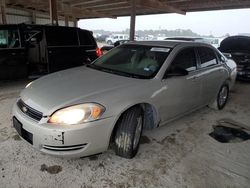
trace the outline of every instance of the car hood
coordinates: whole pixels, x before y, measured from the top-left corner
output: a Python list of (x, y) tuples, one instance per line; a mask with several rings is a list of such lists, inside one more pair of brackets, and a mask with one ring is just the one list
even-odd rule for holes
[(240, 52), (241, 53), (245, 53), (249, 54), (250, 52), (250, 37), (246, 36), (232, 36), (224, 39), (221, 43), (219, 49), (221, 52), (230, 53)]
[(41, 78), (35, 81), (28, 87), (22, 91), (20, 96), (24, 103), (37, 110), (43, 112), (44, 115), (49, 115), (56, 110), (66, 106), (87, 102), (94, 102), (95, 97), (97, 94), (100, 99), (100, 95), (104, 95), (109, 93), (113, 91), (116, 92), (121, 88), (126, 88), (132, 85), (138, 84), (142, 80), (117, 75), (109, 73), (103, 72), (89, 68), (82, 66), (84, 67), (80, 67), (58, 72)]

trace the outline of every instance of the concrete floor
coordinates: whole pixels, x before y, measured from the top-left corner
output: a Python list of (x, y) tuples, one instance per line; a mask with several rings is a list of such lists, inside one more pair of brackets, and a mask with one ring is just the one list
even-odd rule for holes
[(62, 188), (87, 187), (169, 187), (220, 187), (240, 187), (238, 188), (250, 187), (250, 140), (237, 143), (221, 143), (208, 136), (213, 130), (213, 126), (218, 124), (218, 121), (223, 119), (232, 124), (243, 125), (250, 128), (250, 83), (237, 83), (234, 89), (230, 94), (230, 100), (224, 110), (220, 111), (215, 111), (209, 108), (205, 108), (159, 128), (144, 133), (140, 149), (136, 157), (131, 160), (124, 159), (116, 156), (111, 149), (101, 155), (79, 159), (63, 159), (45, 155), (35, 150), (27, 143), (21, 140), (17, 135), (11, 123), (11, 108), (19, 92), (27, 83), (27, 81), (20, 81), (16, 82), (0, 82), (0, 187), (58, 187)]

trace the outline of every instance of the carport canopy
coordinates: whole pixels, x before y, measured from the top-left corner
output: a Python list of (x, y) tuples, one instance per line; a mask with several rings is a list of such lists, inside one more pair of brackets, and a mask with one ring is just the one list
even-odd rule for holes
[(58, 24), (58, 19), (65, 19), (65, 25), (68, 25), (68, 21), (75, 21), (80, 19), (101, 18), (115, 18), (123, 16), (131, 16), (130, 33), (130, 39), (133, 40), (135, 31), (135, 19), (136, 15), (162, 14), (165, 13), (175, 13), (184, 15), (188, 12), (200, 11), (217, 10), (233, 9), (246, 8), (250, 8), (250, 0), (28, 0), (1, 0), (1, 7), (2, 23), (6, 23), (6, 8), (20, 9), (31, 12), (32, 16), (35, 16), (36, 13), (50, 15), (50, 19), (52, 24)]

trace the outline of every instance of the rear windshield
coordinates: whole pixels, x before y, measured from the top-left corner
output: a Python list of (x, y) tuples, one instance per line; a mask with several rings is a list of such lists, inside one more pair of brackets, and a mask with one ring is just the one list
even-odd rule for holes
[(139, 45), (125, 44), (115, 48), (95, 61), (91, 66), (93, 68), (99, 69), (99, 70), (121, 75), (126, 76), (141, 78), (145, 79), (154, 77), (157, 73), (168, 56), (171, 50), (170, 48), (166, 47), (151, 46)]
[(91, 32), (84, 30), (79, 29), (78, 32), (80, 43), (80, 45), (95, 45), (96, 47), (96, 42), (92, 34), (91, 33)]

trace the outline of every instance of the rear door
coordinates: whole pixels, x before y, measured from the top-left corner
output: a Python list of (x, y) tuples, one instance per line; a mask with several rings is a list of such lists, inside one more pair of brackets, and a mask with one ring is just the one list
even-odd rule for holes
[(86, 30), (78, 29), (78, 34), (80, 43), (80, 47), (81, 53), (80, 53), (83, 63), (87, 63), (87, 64), (93, 61), (97, 58), (97, 53), (99, 53), (95, 50), (97, 50), (97, 45), (95, 40), (93, 36), (90, 32)]
[[(179, 52), (173, 60), (170, 66), (166, 72), (165, 80), (164, 78), (163, 83), (166, 89), (161, 96), (162, 104), (160, 111), (163, 121), (167, 121), (177, 116), (187, 112), (193, 110), (199, 106), (200, 106), (201, 86), (201, 81), (199, 77), (200, 72), (197, 68), (197, 61), (194, 47), (190, 47), (180, 50)], [(168, 76), (173, 68), (180, 68), (188, 70), (188, 75), (184, 76), (174, 76), (170, 77)]]
[(215, 52), (214, 49), (208, 47), (202, 46), (201, 47), (197, 47), (197, 50), (199, 58), (199, 70), (202, 70), (202, 77), (201, 75), (202, 81), (202, 104), (209, 104), (216, 96), (220, 88), (224, 81), (225, 77), (225, 68), (220, 64), (218, 60)]
[(1, 26), (0, 27), (0, 80), (13, 79), (23, 78), (27, 77), (26, 51), (21, 40), (20, 33), (18, 26), (5, 25)]

